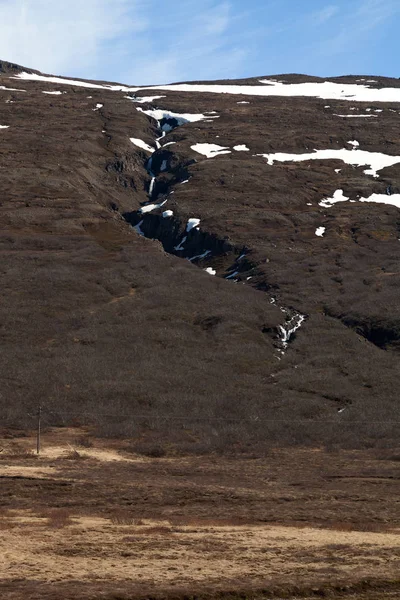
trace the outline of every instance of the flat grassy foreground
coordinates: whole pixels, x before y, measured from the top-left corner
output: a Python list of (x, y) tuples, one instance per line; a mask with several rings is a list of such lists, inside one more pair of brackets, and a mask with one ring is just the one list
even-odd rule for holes
[(128, 442), (95, 439), (81, 429), (57, 429), (44, 433), (42, 454), (37, 458), (32, 452), (36, 444), (33, 436), (15, 438), (9, 434), (0, 439), (0, 597), (4, 600), (30, 599), (110, 599), (202, 597), (279, 598), (344, 597), (373, 600), (400, 597), (400, 451), (339, 451), (289, 449), (271, 450), (267, 456), (181, 456), (151, 457), (130, 453)]

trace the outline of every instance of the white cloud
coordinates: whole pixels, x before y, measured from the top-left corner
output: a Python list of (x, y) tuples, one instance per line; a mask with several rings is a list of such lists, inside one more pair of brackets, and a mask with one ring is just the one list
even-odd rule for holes
[(146, 28), (146, 21), (138, 15), (138, 0), (49, 0), (48, 0), (0, 0), (0, 21), (1, 25), (0, 48), (0, 56), (4, 59), (47, 72), (59, 74), (85, 74), (89, 77), (96, 72), (102, 60), (101, 48), (109, 44), (109, 56), (116, 55), (118, 48), (113, 48), (110, 42), (127, 34), (142, 31)]
[(231, 1), (224, 0), (169, 0), (164, 9), (160, 10), (161, 0), (0, 0), (0, 58), (52, 74), (93, 79), (105, 79), (133, 84), (165, 83), (178, 80), (234, 76), (246, 57), (246, 52), (239, 45), (235, 46), (232, 30), (235, 19)]

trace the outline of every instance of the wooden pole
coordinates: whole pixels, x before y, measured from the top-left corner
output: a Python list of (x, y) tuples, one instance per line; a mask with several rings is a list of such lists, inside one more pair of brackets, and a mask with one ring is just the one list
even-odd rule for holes
[(41, 405), (39, 405), (38, 412), (37, 432), (37, 452), (38, 456), (40, 454), (41, 434), (41, 417), (42, 409)]

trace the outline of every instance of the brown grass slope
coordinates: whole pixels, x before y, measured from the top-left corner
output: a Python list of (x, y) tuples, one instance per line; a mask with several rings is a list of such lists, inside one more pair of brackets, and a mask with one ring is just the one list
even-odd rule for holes
[[(397, 414), (398, 344), (400, 337), (397, 264), (399, 215), (396, 207), (346, 203), (329, 210), (318, 207), (318, 201), (340, 187), (350, 196), (400, 189), (400, 166), (384, 170), (377, 181), (363, 174), (363, 169), (327, 161), (269, 166), (255, 153), (306, 151), (313, 148), (346, 147), (347, 141), (357, 139), (363, 149), (400, 155), (399, 106), (380, 105), (379, 119), (337, 119), (334, 114), (349, 110), (349, 102), (319, 100), (306, 98), (248, 98), (249, 105), (238, 104), (244, 96), (163, 92), (156, 106), (178, 112), (218, 111), (219, 120), (187, 124), (170, 132), (163, 142), (177, 142), (154, 155), (159, 165), (166, 158), (169, 169), (158, 178), (156, 192), (175, 191), (167, 203), (181, 232), (189, 216), (201, 218), (201, 233), (191, 249), (194, 255), (209, 235), (220, 254), (198, 267), (167, 252), (173, 236), (155, 215), (148, 227), (161, 242), (140, 238), (121, 215), (134, 214), (147, 199), (149, 176), (145, 167), (148, 154), (129, 143), (132, 136), (154, 145), (156, 123), (138, 111), (124, 93), (10, 79), (8, 73), (0, 73), (0, 84), (27, 91), (0, 90), (0, 123), (10, 127), (0, 131), (1, 194), (0, 198), (1, 306), (1, 413), (4, 424), (31, 426), (37, 405), (44, 404), (47, 424), (96, 423), (104, 434), (136, 435), (144, 426), (178, 438), (186, 427), (195, 431), (195, 446), (222, 447), (233, 442), (242, 447), (265, 441), (284, 443), (394, 444), (398, 434)], [(276, 326), (285, 320), (279, 305), (302, 312), (308, 318), (279, 361), (277, 357)], [(217, 143), (224, 146), (246, 143), (252, 152), (237, 152), (207, 160), (190, 148), (196, 142)], [(228, 274), (241, 248), (248, 249), (237, 283), (208, 275), (203, 269), (211, 264), (222, 275)], [(322, 240), (313, 233), (322, 224), (329, 230)], [(183, 172), (191, 176), (189, 185), (176, 185)], [(67, 92), (57, 96), (42, 94), (53, 89)]]

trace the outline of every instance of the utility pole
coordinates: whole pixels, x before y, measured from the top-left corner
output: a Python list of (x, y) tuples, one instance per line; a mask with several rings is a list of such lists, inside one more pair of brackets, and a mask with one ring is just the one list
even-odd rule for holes
[(37, 431), (37, 453), (39, 456), (40, 452), (41, 434), (41, 419), (42, 407), (43, 406), (39, 405), (38, 412)]

